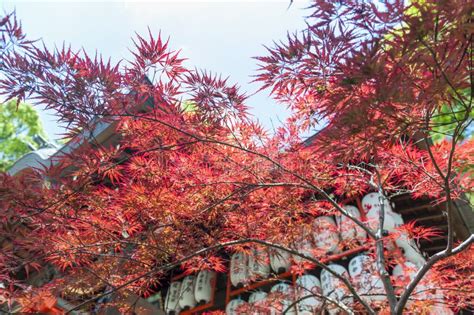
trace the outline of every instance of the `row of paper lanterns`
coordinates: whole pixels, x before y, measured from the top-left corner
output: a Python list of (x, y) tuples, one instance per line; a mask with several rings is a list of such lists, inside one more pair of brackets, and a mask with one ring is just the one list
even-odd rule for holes
[(165, 300), (165, 312), (170, 315), (178, 314), (183, 310), (194, 308), (198, 303), (201, 304), (209, 303), (212, 298), (214, 287), (213, 283), (217, 274), (213, 271), (206, 270), (202, 270), (196, 275), (189, 275), (184, 277), (182, 281), (178, 280), (171, 282)]
[[(297, 244), (295, 250), (300, 253), (313, 258), (315, 249), (324, 253), (340, 253), (340, 239), (355, 239), (362, 243), (366, 241), (367, 236), (365, 231), (349, 218), (342, 216), (336, 220), (328, 216), (322, 216), (314, 219), (312, 230), (303, 230), (300, 240)], [(230, 281), (234, 287), (239, 287), (259, 278), (267, 278), (271, 272), (280, 273), (290, 270), (292, 258), (297, 264), (305, 259), (297, 255), (291, 255), (287, 252), (282, 250), (274, 250), (266, 251), (254, 249), (249, 255), (241, 252), (235, 253), (231, 256), (230, 271)], [(407, 260), (417, 265), (422, 265), (426, 261), (415, 244), (407, 235), (400, 233), (395, 242), (402, 251)], [(378, 193), (370, 193), (362, 198), (362, 205), (366, 213), (368, 226), (374, 230), (377, 226), (381, 206)], [(393, 212), (392, 208), (385, 199), (384, 204), (385, 219), (384, 224), (384, 229), (393, 233), (397, 227), (403, 224), (403, 220), (399, 214)], [(360, 213), (357, 207), (348, 205), (343, 208), (351, 215), (360, 219)]]
[[(336, 217), (322, 216), (314, 219), (312, 232), (303, 230), (300, 241), (294, 249), (303, 254), (312, 257), (314, 248), (325, 253), (340, 253), (340, 243), (341, 239), (357, 240), (361, 243), (365, 242), (367, 237), (366, 232), (347, 217), (343, 216)], [(302, 258), (298, 256), (291, 256), (287, 251), (279, 250), (268, 250), (253, 249), (250, 254), (239, 252), (232, 254), (230, 268), (230, 282), (235, 287), (240, 287), (259, 278), (269, 278), (272, 269), (274, 273), (282, 273), (288, 271), (291, 266), (292, 258), (296, 262), (301, 262)], [(165, 301), (165, 309), (168, 314), (177, 314), (182, 310), (193, 308), (199, 303), (206, 303), (211, 300), (212, 288), (211, 281), (215, 276), (215, 272), (203, 270), (195, 276), (190, 274), (181, 281), (171, 282)], [(391, 232), (404, 223), (400, 215), (394, 212), (388, 201), (377, 193), (370, 193), (362, 198), (362, 206), (366, 215), (368, 227), (374, 230), (377, 229), (382, 202), (384, 209), (384, 230)], [(426, 262), (414, 243), (404, 234), (396, 239), (397, 246), (401, 248), (407, 261), (417, 266)], [(361, 215), (357, 207), (347, 205), (343, 208), (355, 218), (360, 219)], [(323, 270), (321, 275), (322, 279), (322, 293), (326, 292), (324, 287), (329, 285), (325, 279), (327, 271)], [(334, 271), (344, 273), (345, 267), (333, 264)], [(307, 275), (302, 282), (320, 283)], [(275, 292), (280, 292), (285, 287), (283, 283), (274, 287)], [(363, 282), (371, 281), (377, 284), (373, 277), (366, 275)], [(338, 297), (342, 291), (335, 290), (332, 294)], [(234, 304), (242, 300), (235, 300)], [(264, 293), (258, 293), (260, 297)]]
[[(249, 314), (262, 314), (261, 310), (265, 309), (264, 313), (272, 315), (280, 314), (285, 311), (289, 315), (299, 314), (309, 315), (320, 311), (324, 308), (331, 314), (339, 313), (340, 307), (328, 301), (334, 301), (351, 309), (354, 299), (348, 289), (343, 282), (325, 268), (321, 272), (321, 281), (314, 275), (306, 274), (297, 278), (294, 287), (285, 282), (279, 282), (271, 288), (269, 293), (258, 291), (251, 293), (247, 302), (239, 298), (230, 301), (226, 307), (226, 315)], [(367, 255), (363, 254), (355, 257), (349, 262), (348, 269), (338, 264), (331, 264), (327, 266), (331, 271), (349, 280), (360, 297), (370, 303), (385, 300), (385, 292), (383, 284), (376, 271), (375, 261)], [(430, 307), (430, 314), (449, 315), (454, 314), (450, 309), (442, 305), (444, 298), (441, 290), (437, 290), (433, 293), (426, 289), (434, 287), (426, 281), (418, 286), (417, 292), (414, 296), (419, 300), (434, 301), (440, 302)], [(413, 278), (417, 268), (415, 264), (407, 262), (397, 265), (393, 270), (393, 278), (408, 277)]]

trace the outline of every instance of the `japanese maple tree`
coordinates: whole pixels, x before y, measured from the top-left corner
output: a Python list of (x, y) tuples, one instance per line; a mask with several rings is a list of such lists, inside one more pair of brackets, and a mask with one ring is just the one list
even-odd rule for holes
[[(187, 273), (205, 269), (226, 271), (225, 252), (248, 251), (255, 247), (289, 252), (298, 258), (292, 270), (298, 273), (317, 266), (335, 276), (354, 302), (328, 301), (346, 312), (401, 314), (406, 309), (417, 312), (428, 311), (437, 303), (434, 292), (429, 299), (421, 299), (417, 288), (443, 288), (443, 303), (455, 310), (473, 306), (473, 235), (456, 243), (453, 224), (454, 203), (472, 191), (473, 142), (464, 132), (472, 128), (473, 42), (473, 7), (471, 1), (418, 1), (408, 4), (404, 1), (313, 1), (309, 9), (308, 28), (268, 49), (268, 56), (258, 57), (259, 69), (255, 79), (293, 113), (285, 125), (270, 134), (251, 117), (245, 104), (246, 95), (226, 79), (210, 73), (186, 68), (179, 52), (171, 50), (168, 42), (151, 34), (134, 39), (133, 60), (115, 64), (66, 47), (50, 50), (37, 42), (28, 41), (14, 15), (6, 15), (0, 22), (0, 92), (8, 99), (28, 100), (56, 111), (61, 121), (67, 124), (72, 150), (55, 156), (51, 165), (14, 175), (0, 174), (0, 236), (4, 243), (0, 256), (1, 298), (30, 310), (38, 300), (63, 295), (79, 309), (126, 301), (131, 292), (146, 296), (155, 290), (173, 268), (182, 267)], [(379, 193), (381, 210), (394, 195), (408, 194), (413, 198), (427, 197), (444, 207), (448, 226), (446, 248), (430, 257), (408, 277), (395, 277), (388, 272), (405, 259), (390, 243), (405, 234), (415, 239), (436, 237), (441, 232), (408, 222), (389, 233), (384, 230), (385, 211), (381, 211), (377, 222), (368, 222), (351, 214), (343, 206), (353, 198), (372, 191)], [(349, 278), (332, 271), (324, 261), (328, 253), (320, 249), (301, 251), (300, 245), (307, 237), (303, 231), (312, 229), (314, 218), (323, 215), (343, 216), (348, 229), (362, 229), (368, 236), (365, 246), (377, 269), (373, 271), (383, 284), (383, 300), (366, 299)], [(114, 145), (103, 145), (94, 139), (94, 129), (109, 124), (120, 137)], [(28, 274), (44, 268), (54, 268), (52, 277), (29, 286)], [(340, 248), (360, 247), (354, 240), (342, 240)], [(441, 133), (444, 140), (433, 144), (431, 138)], [(300, 136), (321, 129), (306, 141)]]

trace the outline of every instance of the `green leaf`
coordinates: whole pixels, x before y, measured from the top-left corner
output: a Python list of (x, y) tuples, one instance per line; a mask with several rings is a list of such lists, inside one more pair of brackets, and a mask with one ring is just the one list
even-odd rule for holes
[(37, 146), (33, 139), (36, 134), (46, 138), (46, 136), (41, 121), (37, 112), (31, 105), (23, 103), (17, 104), (16, 99), (7, 103), (0, 104), (0, 171), (4, 171), (14, 163), (19, 158), (30, 151), (29, 145), (36, 148)]

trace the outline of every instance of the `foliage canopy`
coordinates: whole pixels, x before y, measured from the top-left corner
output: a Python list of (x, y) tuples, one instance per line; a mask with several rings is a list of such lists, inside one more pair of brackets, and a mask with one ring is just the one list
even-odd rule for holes
[[(144, 296), (153, 293), (173, 269), (180, 267), (187, 273), (209, 268), (222, 273), (232, 252), (251, 253), (253, 249), (278, 249), (294, 255), (292, 271), (299, 274), (316, 266), (336, 278), (338, 294), (322, 296), (335, 309), (351, 312), (402, 314), (406, 309), (415, 312), (437, 312), (439, 304), (455, 309), (473, 307), (472, 234), (456, 239), (454, 233), (456, 207), (465, 193), (472, 192), (473, 140), (464, 140), (464, 132), (472, 125), (472, 46), (473, 26), (471, 1), (454, 0), (407, 3), (401, 0), (379, 2), (313, 0), (307, 29), (268, 49), (268, 55), (256, 58), (260, 64), (256, 79), (278, 102), (292, 109), (293, 116), (273, 134), (268, 133), (247, 113), (246, 95), (227, 79), (210, 73), (186, 68), (179, 53), (170, 49), (168, 41), (150, 34), (134, 39), (133, 60), (119, 65), (66, 48), (50, 50), (27, 40), (14, 16), (6, 16), (0, 24), (6, 48), (1, 51), (0, 92), (8, 98), (30, 99), (55, 111), (68, 126), (76, 148), (43, 169), (11, 176), (2, 173), (0, 207), (1, 239), (12, 240), (0, 254), (1, 281), (8, 284), (3, 296), (22, 305), (23, 310), (32, 310), (37, 299), (60, 292), (79, 309), (101, 308), (105, 303), (121, 303), (131, 292)], [(374, 292), (384, 298), (372, 300), (356, 278), (337, 273), (325, 262), (331, 251), (310, 232), (327, 230), (320, 217), (341, 217), (339, 229), (361, 229), (368, 237), (362, 241), (374, 268), (369, 274), (382, 284)], [(404, 222), (390, 210), (389, 199), (403, 194), (413, 199), (425, 198), (442, 207), (446, 217), (446, 233), (411, 222)], [(419, 256), (415, 263), (394, 244), (442, 236), (446, 238), (446, 246), (430, 257)], [(366, 217), (354, 215), (343, 207), (369, 191), (378, 194), (376, 206), (362, 209)], [(55, 268), (55, 276), (30, 288), (23, 275), (49, 265)], [(114, 143), (97, 143), (94, 130), (108, 124), (119, 136)], [(305, 144), (300, 136), (324, 119), (328, 125)], [(337, 252), (360, 245), (356, 239), (340, 239), (332, 250)], [(440, 113), (446, 114), (450, 127), (443, 130), (433, 118)], [(416, 263), (415, 268), (398, 276), (395, 268)], [(432, 144), (432, 133), (450, 134), (442, 141)], [(104, 300), (114, 293), (115, 301)]]

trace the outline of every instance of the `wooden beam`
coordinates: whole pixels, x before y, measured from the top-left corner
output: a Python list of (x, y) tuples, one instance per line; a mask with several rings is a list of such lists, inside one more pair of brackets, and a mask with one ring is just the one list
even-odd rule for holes
[(438, 214), (436, 214), (428, 216), (425, 216), (415, 217), (411, 219), (409, 219), (409, 221), (414, 220), (417, 222), (423, 222), (431, 220), (438, 220), (442, 219), (446, 220), (446, 216), (442, 213)]
[[(406, 208), (398, 209), (397, 207), (396, 212), (402, 214), (414, 212), (415, 212), (426, 209), (433, 209), (439, 206), (434, 206), (428, 202), (428, 203), (423, 204), (418, 206)], [(438, 211), (440, 210), (438, 209), (437, 209)]]

